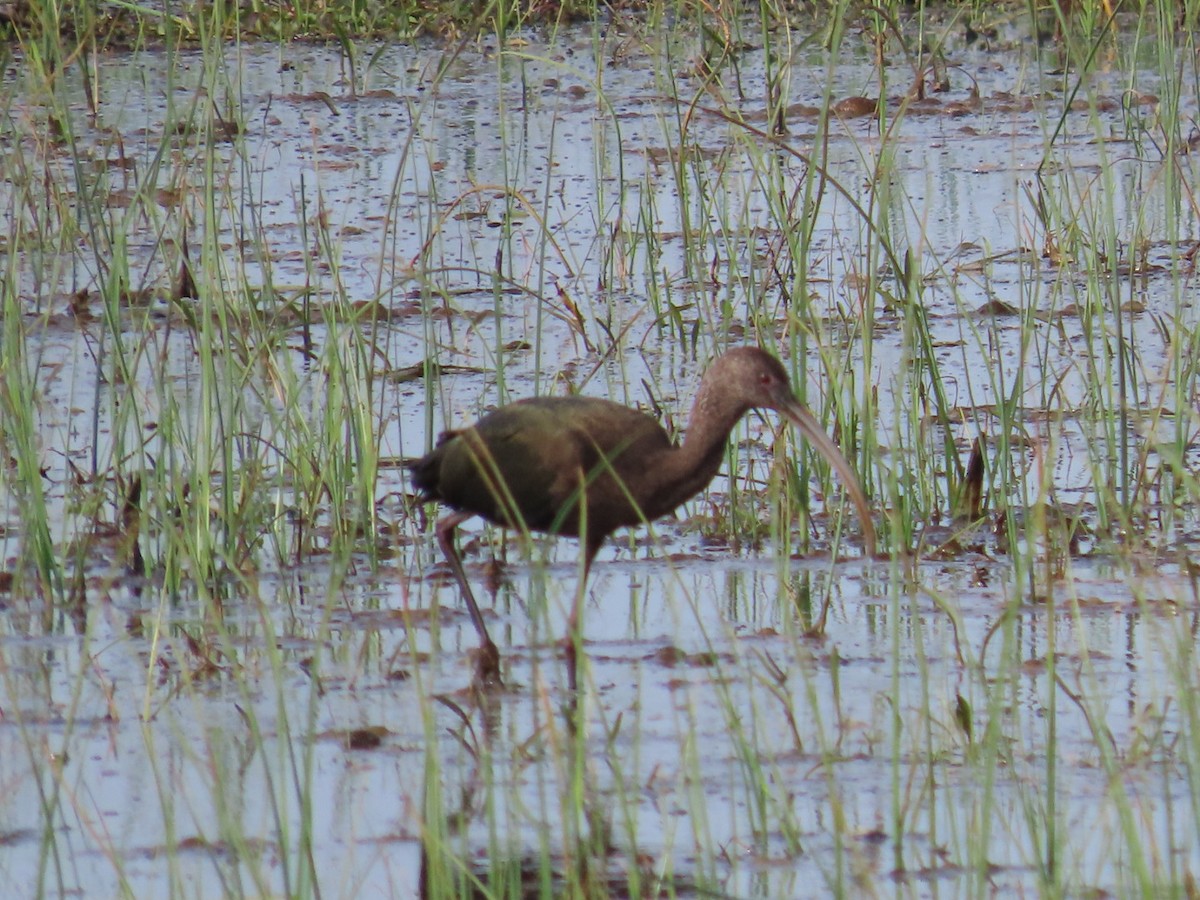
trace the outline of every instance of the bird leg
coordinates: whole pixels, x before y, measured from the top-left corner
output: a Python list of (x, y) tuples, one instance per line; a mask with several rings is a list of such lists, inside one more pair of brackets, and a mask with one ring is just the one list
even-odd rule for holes
[(591, 566), (601, 544), (586, 541), (584, 548), (584, 560), (579, 582), (568, 619), (567, 632), (563, 642), (567, 666), (568, 688), (571, 703), (575, 704), (578, 694), (578, 674), (577, 659), (582, 643), (581, 621), (582, 609), (586, 594)]
[(586, 586), (582, 580), (576, 592), (568, 622), (567, 631), (563, 640), (564, 654), (566, 658), (569, 696), (568, 703), (574, 706), (578, 695), (577, 658), (582, 637), (579, 622), (579, 611), (582, 601), (581, 595)]
[(479, 687), (501, 686), (500, 667), (500, 655), (497, 647), (491, 639), (464, 570), (462, 562), (454, 543), (454, 533), (459, 524), (471, 517), (472, 513), (456, 512), (441, 519), (436, 526), (436, 533), (439, 545), (450, 566), (467, 606), (468, 612), (481, 643), (477, 651), (475, 683)]

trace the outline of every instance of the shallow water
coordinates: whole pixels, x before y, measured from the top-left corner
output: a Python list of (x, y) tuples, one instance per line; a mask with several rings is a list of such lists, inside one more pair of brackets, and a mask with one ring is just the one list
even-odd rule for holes
[[(1117, 476), (1097, 465), (1120, 450), (1087, 414), (1094, 383), (1116, 395), (1107, 339), (1119, 321), (1134, 353), (1128, 403), (1154, 406), (1174, 387), (1169, 334), (1194, 327), (1180, 255), (1196, 213), (1171, 211), (1159, 157), (1133, 140), (1128, 90), (1157, 91), (1155, 73), (1102, 60), (1053, 143), (1065, 82), (1021, 40), (993, 49), (952, 45), (951, 89), (936, 109), (907, 113), (885, 142), (871, 116), (831, 125), (826, 170), (850, 196), (829, 188), (815, 216), (800, 327), (770, 260), (789, 264), (771, 209), (808, 175), (802, 158), (773, 152), (747, 130), (669, 99), (694, 43), (679, 37), (631, 54), (619, 33), (580, 30), (510, 48), (363, 47), (353, 94), (345, 60), (330, 46), (239, 46), (212, 82), (198, 53), (100, 59), (103, 130), (80, 115), (78, 131), (99, 162), (80, 176), (22, 126), (37, 117), (36, 100), (11, 102), (8, 153), (37, 153), (78, 192), (105, 191), (118, 211), (134, 187), (195, 188), (203, 138), (181, 137), (173, 163), (151, 177), (160, 135), (197, 103), (241, 110), (246, 134), (218, 149), (220, 265), (232, 290), (269, 284), (286, 297), (311, 284), (316, 302), (376, 302), (377, 429), (384, 458), (420, 455), (441, 428), (459, 426), (502, 399), (572, 387), (627, 403), (658, 403), (680, 424), (703, 362), (724, 346), (775, 330), (816, 409), (830, 373), (875, 387), (888, 471), (929, 436), (890, 430), (911, 406), (912, 322), (888, 304), (889, 264), (852, 203), (891, 203), (878, 219), (925, 276), (924, 307), (964, 446), (994, 426), (989, 406), (1005, 399), (1029, 411), (1011, 466), (1048, 466), (1058, 502), (1089, 510)], [(1130, 887), (1129, 859), (1149, 860), (1160, 883), (1182, 884), (1200, 865), (1193, 775), (1196, 596), (1182, 544), (1148, 538), (1149, 556), (1075, 558), (1031, 572), (1013, 564), (991, 535), (943, 560), (856, 560), (858, 526), (814, 487), (812, 518), (787, 529), (794, 556), (720, 532), (727, 495), (767, 481), (775, 423), (752, 417), (740, 431), (732, 473), (648, 538), (614, 540), (594, 570), (585, 611), (588, 796), (609, 815), (616, 871), (630, 862), (681, 878), (680, 893), (762, 896), (1038, 892), (1048, 818), (1060, 828), (1062, 878), (1077, 894)], [(559, 860), (575, 820), (560, 804), (569, 778), (561, 637), (578, 578), (573, 541), (507, 548), (505, 576), (485, 605), (511, 687), (480, 708), (466, 690), (474, 635), (428, 534), (395, 500), (409, 490), (398, 467), (380, 470), (378, 510), (401, 538), (383, 567), (326, 559), (241, 573), (212, 599), (128, 577), (108, 557), (90, 563), (85, 605), (74, 613), (11, 593), (0, 608), (4, 693), (0, 706), (0, 872), (48, 894), (305, 894), (299, 851), (307, 829), (322, 896), (414, 895), (432, 790), (447, 818), (463, 813), (451, 845), (482, 873), (489, 849)], [(118, 397), (153, 422), (162, 410), (157, 367), (186, 409), (200, 404), (192, 336), (167, 302), (126, 325), (150, 344), (130, 382), (113, 388), (98, 349), (99, 325), (67, 312), (70, 293), (98, 285), (99, 239), (60, 249), (61, 265), (15, 265), (41, 391), (38, 418), (56, 546), (65, 548), (92, 520), (74, 501), (73, 472), (114, 452), (95, 412)], [(1030, 201), (1042, 189), (1072, 198), (1077, 218), (1105, 217), (1149, 239), (1144, 273), (1112, 276), (1113, 293), (1098, 298), (1077, 271), (1046, 258)], [(845, 51), (832, 76), (823, 52), (796, 53), (790, 99), (803, 105), (878, 91), (879, 74), (865, 49)], [(122, 220), (137, 288), (165, 285), (160, 220)], [(764, 55), (751, 49), (742, 56), (740, 113), (763, 117)], [(5, 483), (6, 555), (16, 558), (23, 538), (18, 493)], [(327, 398), (318, 367), (293, 348), (317, 418)], [(433, 386), (395, 376), (429, 356), (452, 366)], [(467, 563), (475, 584), (494, 581), (489, 543), (472, 541)], [(817, 121), (797, 111), (788, 146), (811, 155)], [(870, 354), (851, 336), (864, 306), (875, 311)], [(701, 220), (711, 223), (701, 270), (686, 246)], [(310, 252), (322, 221), (333, 239), (335, 266)], [(672, 157), (682, 143), (706, 163), (680, 176)], [(889, 97), (904, 94), (912, 69), (888, 66)], [(880, 156), (892, 157), (886, 190), (868, 192)], [(968, 103), (973, 78), (983, 105), (947, 113), (946, 103)], [(136, 168), (114, 166), (113, 132)], [(833, 561), (829, 531), (836, 521), (847, 529)], [(828, 602), (823, 637), (804, 629)], [(1195, 519), (1182, 516), (1172, 537), (1187, 539)], [(1036, 309), (1045, 322), (1023, 330), (1020, 318)], [(316, 346), (341, 339), (316, 325)], [(1160, 428), (1188, 430), (1183, 411)], [(1194, 181), (1190, 155), (1172, 160)]]
[[(803, 895), (851, 876), (884, 892), (966, 892), (976, 876), (955, 866), (972, 840), (986, 842), (987, 890), (1037, 890), (1023, 815), (1043, 800), (1047, 752), (1047, 624), (1054, 621), (1060, 690), (1056, 710), (1059, 814), (1070, 829), (1092, 827), (1070, 856), (1082, 884), (1110, 883), (1118, 832), (1116, 795), (1130, 803), (1144, 839), (1185, 870), (1196, 864), (1197, 837), (1188, 772), (1172, 747), (1189, 731), (1170, 660), (1190, 660), (1198, 618), (1174, 605), (1191, 590), (1169, 571), (1147, 586), (1140, 602), (1118, 588), (1125, 574), (1097, 564), (1081, 564), (1055, 592), (1060, 609), (1014, 604), (1003, 568), (982, 559), (899, 568), (805, 562), (779, 569), (766, 561), (701, 561), (601, 565), (586, 613), (591, 777), (619, 845), (649, 856), (655, 867), (706, 874), (732, 896)], [(154, 604), (117, 592), (88, 609), (81, 640), (69, 625), (40, 635), (29, 620), (6, 614), (6, 873), (17, 883), (34, 884), (42, 841), (39, 797), (61, 779), (49, 880), (99, 897), (122, 889), (211, 893), (222, 877), (222, 892), (285, 892), (271, 795), (295, 834), (303, 819), (292, 781), (297, 764), (311, 781), (312, 837), (324, 893), (405, 896), (416, 891), (427, 749), (436, 746), (450, 812), (494, 778), (498, 796), (490, 808), (515, 856), (534, 853), (558, 820), (563, 662), (546, 638), (561, 631), (556, 605), (570, 601), (573, 580), (532, 572), (504, 590), (494, 624), (504, 648), (510, 689), (465, 725), (448, 707), (426, 704), (432, 691), (471, 711), (462, 647), (472, 636), (461, 615), (443, 609), (438, 656), (426, 657), (428, 629), (404, 625), (405, 600), (419, 610), (432, 592), (416, 581), (412, 595), (376, 579), (352, 579), (329, 606), (277, 605), (271, 623), (230, 611), (217, 665), (227, 672), (236, 660), (252, 669), (237, 679), (205, 670), (183, 635), (203, 632), (197, 609), (176, 608), (155, 649), (145, 628), (155, 617)], [(981, 682), (1003, 681), (1006, 708), (989, 711), (1001, 720), (1008, 763), (985, 785), (954, 711), (959, 697), (982, 704)], [(823, 639), (803, 637), (787, 598), (830, 589), (834, 600)], [(1086, 711), (1104, 722), (1121, 781), (1108, 785)], [(261, 585), (276, 596), (325, 598), (325, 586), (306, 574), (290, 584)], [(477, 807), (464, 836), (474, 861), (488, 844), (488, 820)], [(383, 728), (381, 746), (348, 751), (346, 730)], [(262, 845), (225, 847), (219, 838), (231, 818), (239, 835), (262, 835)], [(515, 598), (544, 592), (548, 614), (527, 616)], [(1007, 609), (1018, 621), (985, 649), (988, 633)], [(748, 747), (766, 795), (747, 790)], [(980, 838), (978, 816), (985, 807), (994, 820), (990, 838)], [(990, 712), (976, 707), (975, 729), (985, 728)]]

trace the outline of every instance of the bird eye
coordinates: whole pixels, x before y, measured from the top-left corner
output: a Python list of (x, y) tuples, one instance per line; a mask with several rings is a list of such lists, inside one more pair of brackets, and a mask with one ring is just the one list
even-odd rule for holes
[(762, 373), (760, 376), (760, 384), (766, 386), (771, 384), (773, 380), (772, 376), (768, 373)]

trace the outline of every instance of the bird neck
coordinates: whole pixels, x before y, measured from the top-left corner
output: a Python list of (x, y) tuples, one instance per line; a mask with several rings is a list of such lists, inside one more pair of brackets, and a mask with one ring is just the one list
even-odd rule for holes
[(725, 445), (732, 429), (745, 410), (741, 407), (727, 408), (710, 383), (702, 383), (692, 408), (683, 442), (672, 454), (660, 476), (670, 489), (665, 501), (671, 505), (667, 509), (673, 509), (705, 488), (717, 473), (723, 458)]
[(747, 409), (741, 404), (732, 405), (725, 400), (725, 393), (714, 389), (711, 379), (705, 379), (699, 389), (691, 410), (682, 448), (696, 459), (703, 459), (712, 454), (721, 455), (727, 440), (737, 422)]

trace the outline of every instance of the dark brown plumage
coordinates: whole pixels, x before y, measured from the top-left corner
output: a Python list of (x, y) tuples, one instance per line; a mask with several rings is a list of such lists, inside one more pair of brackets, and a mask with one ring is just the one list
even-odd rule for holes
[(773, 408), (793, 423), (839, 474), (859, 511), (867, 554), (875, 555), (875, 534), (867, 500), (850, 464), (791, 390), (787, 375), (779, 361), (758, 348), (744, 347), (727, 352), (710, 366), (701, 382), (682, 445), (674, 444), (658, 422), (641, 412), (601, 399), (578, 397), (542, 397), (515, 402), (486, 415), (468, 429), (444, 433), (434, 451), (410, 464), (413, 482), (425, 500), (441, 502), (456, 510), (437, 523), (437, 537), (463, 594), (481, 643), (477, 674), (482, 683), (499, 681), (499, 652), (489, 636), (454, 545), (454, 530), (474, 514), (505, 526), (581, 538), (584, 548), (584, 574), (571, 616), (568, 655), (570, 682), (575, 687), (574, 648), (580, 599), (592, 561), (606, 538), (620, 527), (634, 526), (662, 517), (705, 488), (718, 471), (728, 437), (738, 420), (751, 408)]

